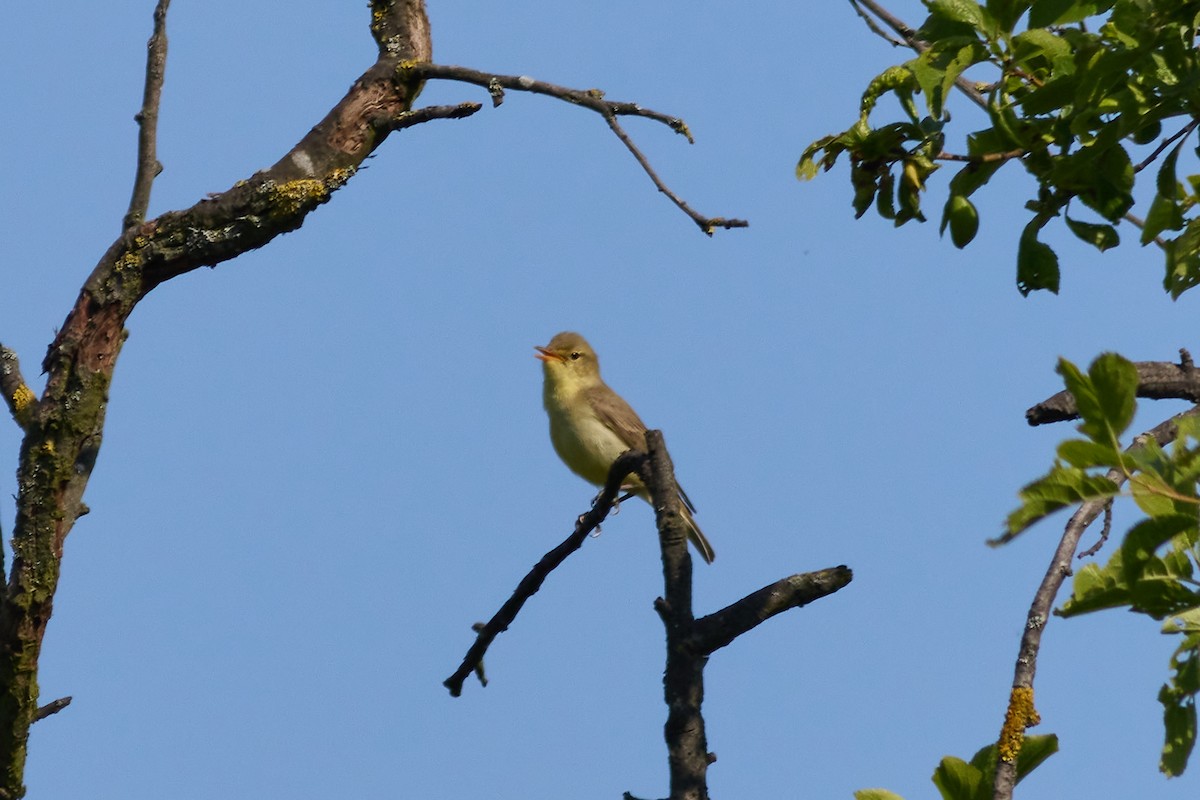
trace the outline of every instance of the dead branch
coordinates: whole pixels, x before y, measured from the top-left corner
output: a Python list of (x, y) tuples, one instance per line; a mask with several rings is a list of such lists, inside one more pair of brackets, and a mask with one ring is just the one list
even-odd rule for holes
[[(1181, 360), (1178, 364), (1166, 362), (1135, 362), (1139, 379), (1137, 396), (1146, 399), (1181, 399), (1200, 404), (1200, 372), (1195, 369), (1186, 350), (1181, 350)], [(1029, 425), (1033, 426), (1075, 419), (1079, 416), (1074, 397), (1064, 389), (1027, 410), (1026, 418)]]
[(148, 209), (153, 181), (163, 170), (162, 164), (158, 161), (156, 148), (158, 117), (167, 56), (166, 15), (171, 0), (159, 0), (155, 9), (153, 31), (147, 45), (147, 60), (142, 109), (134, 116), (139, 128), (138, 151), (134, 184), (129, 207), (123, 221), (123, 228), (128, 229), (143, 222)]
[(465, 679), (473, 672), (481, 672), (480, 666), (487, 650), (496, 636), (508, 629), (527, 600), (537, 592), (549, 574), (582, 545), (587, 536), (602, 523), (614, 505), (625, 477), (638, 468), (646, 459), (646, 453), (628, 451), (618, 458), (610, 469), (607, 484), (595, 500), (591, 509), (577, 519), (574, 531), (559, 545), (545, 554), (520, 582), (510, 597), (493, 616), (490, 621), (477, 629), (477, 637), (455, 672), (443, 682), (454, 698), (460, 696)]
[(405, 62), (400, 67), (403, 72), (423, 79), (446, 79), (470, 83), (487, 89), (493, 100), (493, 106), (499, 106), (503, 102), (505, 89), (545, 95), (589, 109), (601, 115), (618, 138), (631, 153), (659, 191), (665, 195), (707, 235), (711, 236), (716, 228), (730, 229), (749, 227), (746, 220), (704, 216), (693, 209), (663, 182), (644, 155), (624, 130), (618, 120), (618, 116), (639, 116), (664, 124), (693, 143), (692, 134), (683, 120), (628, 102), (616, 102), (605, 99), (603, 91), (596, 89), (574, 89), (538, 80), (531, 77), (494, 74), (459, 66)]
[(812, 572), (793, 575), (766, 586), (718, 611), (696, 620), (689, 645), (692, 649), (707, 655), (729, 644), (737, 637), (747, 632), (773, 616), (793, 608), (798, 608), (835, 592), (849, 584), (853, 576), (849, 568), (843, 565)]

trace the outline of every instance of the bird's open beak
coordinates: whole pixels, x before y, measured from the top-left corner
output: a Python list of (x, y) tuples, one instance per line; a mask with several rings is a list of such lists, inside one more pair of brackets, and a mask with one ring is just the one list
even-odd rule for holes
[(538, 352), (534, 357), (544, 362), (557, 361), (565, 361), (564, 357), (551, 351), (545, 347), (539, 346), (535, 346), (535, 348)]

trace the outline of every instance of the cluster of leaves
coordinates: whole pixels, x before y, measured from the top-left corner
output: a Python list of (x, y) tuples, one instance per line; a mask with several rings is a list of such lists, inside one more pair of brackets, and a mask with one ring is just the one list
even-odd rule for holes
[(1161, 622), (1163, 633), (1182, 637), (1170, 663), (1170, 678), (1158, 695), (1164, 707), (1165, 741), (1160, 768), (1170, 776), (1182, 774), (1195, 744), (1197, 732), (1196, 696), (1200, 689), (1200, 497), (1200, 417), (1190, 413), (1176, 419), (1176, 436), (1168, 451), (1151, 437), (1143, 437), (1124, 450), (1119, 439), (1134, 418), (1138, 374), (1134, 365), (1114, 353), (1098, 356), (1085, 375), (1070, 362), (1061, 361), (1058, 369), (1079, 407), (1082, 437), (1060, 443), (1056, 463), (1046, 475), (1025, 487), (1020, 494), (1021, 504), (1007, 519), (1006, 541), (1055, 510), (1089, 501), (1112, 501), (1120, 493), (1120, 484), (1127, 481), (1133, 500), (1145, 516), (1132, 526), (1106, 565), (1087, 564), (1075, 574), (1072, 596), (1058, 613), (1073, 616), (1105, 609), (1124, 608)]
[[(1196, 46), (1199, 0), (926, 0), (929, 16), (909, 41), (920, 55), (877, 76), (864, 92), (859, 120), (845, 132), (823, 137), (807, 146), (796, 169), (798, 177), (808, 180), (846, 154), (850, 162), (856, 215), (861, 216), (874, 204), (878, 214), (899, 224), (924, 218), (920, 194), (941, 160), (964, 164), (951, 180), (940, 227), (960, 249), (975, 237), (980, 219), (971, 198), (1003, 166), (1017, 161), (1037, 180), (1037, 191), (1025, 206), (1033, 215), (1018, 239), (1017, 284), (1021, 292), (1059, 289), (1058, 254), (1038, 237), (1049, 221), (1061, 217), (1073, 235), (1103, 251), (1119, 244), (1118, 225), (1123, 219), (1141, 227), (1140, 243), (1157, 243), (1165, 253), (1165, 288), (1175, 297), (1200, 282), (1200, 175), (1188, 175), (1184, 184), (1177, 177), (1178, 157), (1200, 119), (1200, 53)], [(972, 66), (988, 70), (990, 82), (968, 84), (966, 93), (986, 111), (991, 127), (966, 135), (966, 153), (945, 152), (948, 96)], [(1140, 170), (1158, 162), (1155, 194), (1143, 221), (1133, 215), (1135, 181)], [(869, 118), (881, 98), (890, 95), (898, 100), (904, 119), (874, 127)], [(923, 93), (926, 114), (919, 113), (913, 95)], [(1130, 154), (1139, 148), (1148, 152), (1136, 166)]]
[[(992, 744), (979, 750), (969, 762), (953, 756), (944, 757), (931, 778), (944, 800), (990, 800), (993, 796), (992, 789), (998, 755), (998, 745)], [(1058, 737), (1052, 735), (1025, 736), (1017, 760), (1017, 772), (1016, 779), (1018, 783), (1033, 770), (1058, 750)], [(865, 789), (854, 792), (855, 800), (904, 800), (901, 796), (884, 789)]]

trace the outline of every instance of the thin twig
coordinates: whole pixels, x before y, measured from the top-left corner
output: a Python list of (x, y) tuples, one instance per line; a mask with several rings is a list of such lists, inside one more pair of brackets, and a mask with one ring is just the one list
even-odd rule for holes
[(147, 61), (142, 109), (134, 116), (139, 128), (137, 167), (130, 204), (123, 222), (125, 230), (140, 224), (145, 220), (150, 200), (152, 183), (163, 168), (157, 157), (156, 148), (158, 116), (165, 73), (167, 50), (166, 17), (170, 0), (158, 0), (154, 13), (153, 32), (147, 44)]
[(489, 91), (495, 107), (502, 103), (505, 89), (545, 95), (587, 108), (603, 116), (615, 134), (630, 151), (658, 189), (695, 222), (709, 236), (717, 228), (731, 229), (749, 227), (746, 220), (704, 216), (697, 212), (668, 188), (651, 167), (648, 161), (615, 119), (619, 116), (637, 116), (664, 124), (693, 144), (694, 140), (686, 123), (681, 119), (631, 103), (606, 100), (603, 92), (597, 89), (580, 90), (540, 81), (529, 76), (498, 75), (460, 66), (405, 62), (400, 65), (400, 71), (413, 80), (441, 79), (461, 81), (483, 87)]
[(469, 675), (477, 671), (488, 648), (496, 636), (507, 629), (528, 599), (539, 590), (545, 579), (570, 555), (581, 547), (584, 540), (608, 515), (627, 475), (635, 470), (647, 457), (645, 453), (628, 451), (616, 460), (610, 470), (607, 484), (595, 500), (591, 509), (578, 518), (575, 529), (569, 537), (543, 557), (520, 582), (512, 595), (486, 624), (477, 629), (477, 637), (455, 672), (443, 682), (454, 698), (460, 696), (464, 682)]
[(1087, 558), (1099, 552), (1107, 541), (1110, 535), (1113, 515), (1112, 514), (1114, 499), (1110, 497), (1105, 505), (1104, 514), (1104, 520), (1100, 535), (1096, 543), (1085, 550), (1081, 551), (1077, 554), (1077, 559)]
[[(929, 44), (917, 37), (916, 31), (873, 0), (849, 0), (863, 19), (869, 19), (858, 6), (860, 5), (869, 10), (872, 14), (903, 39), (903, 43), (917, 53), (923, 53), (929, 49)], [(980, 107), (986, 109), (988, 104), (986, 99), (973, 82), (960, 74), (955, 80), (955, 86)], [(895, 42), (875, 26), (869, 28), (890, 43)]]
[[(1016, 661), (1012, 693), (1000, 739), (1000, 756), (993, 784), (993, 800), (1010, 800), (1016, 779), (1017, 758), (1025, 728), (1038, 722), (1038, 716), (1033, 704), (1033, 684), (1041, 638), (1056, 596), (1067, 576), (1071, 574), (1071, 561), (1083, 533), (1108, 507), (1107, 499), (1084, 502), (1069, 520), (1042, 582), (1036, 592), (1028, 614)], [(1185, 417), (1200, 416), (1200, 405), (1165, 421), (1136, 439), (1127, 451), (1140, 448), (1143, 442), (1152, 438), (1162, 447), (1176, 439), (1178, 421)], [(1126, 474), (1115, 469), (1108, 472), (1107, 477), (1119, 487), (1126, 481)]]
[(481, 104), (473, 102), (466, 102), (455, 105), (428, 106), (405, 112), (380, 122), (376, 122), (377, 126), (392, 131), (401, 130), (436, 119), (460, 119), (468, 117), (482, 109)]
[[(1140, 229), (1145, 229), (1145, 220), (1130, 212), (1123, 214), (1123, 219)], [(1156, 245), (1165, 250), (1169, 242), (1161, 236), (1156, 235), (1152, 240)]]
[(1030, 151), (1023, 149), (1015, 149), (1005, 152), (986, 153), (981, 155), (964, 155), (951, 153), (943, 151), (936, 156), (938, 160), (983, 164), (1022, 158)]
[(860, 16), (871, 31), (895, 47), (908, 47), (908, 43), (900, 39), (894, 38), (880, 28), (875, 19), (865, 12), (856, 0), (849, 0), (856, 13)]
[(1166, 148), (1179, 139), (1186, 136), (1196, 129), (1197, 125), (1200, 125), (1200, 120), (1193, 119), (1180, 130), (1171, 136), (1163, 140), (1148, 157), (1134, 167), (1134, 172), (1136, 173), (1141, 171), (1155, 160)]
[(606, 121), (614, 133), (632, 154), (660, 192), (666, 195), (675, 205), (692, 219), (706, 235), (711, 236), (717, 227), (727, 229), (748, 227), (748, 222), (740, 219), (708, 218), (697, 212), (665, 185), (644, 155), (622, 128), (615, 115), (606, 115)]

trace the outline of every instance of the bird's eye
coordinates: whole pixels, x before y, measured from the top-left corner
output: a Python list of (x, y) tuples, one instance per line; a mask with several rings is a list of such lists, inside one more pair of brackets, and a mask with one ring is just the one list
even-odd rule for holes
[(577, 360), (583, 355), (577, 351), (576, 352), (572, 352), (569, 356), (571, 360)]

